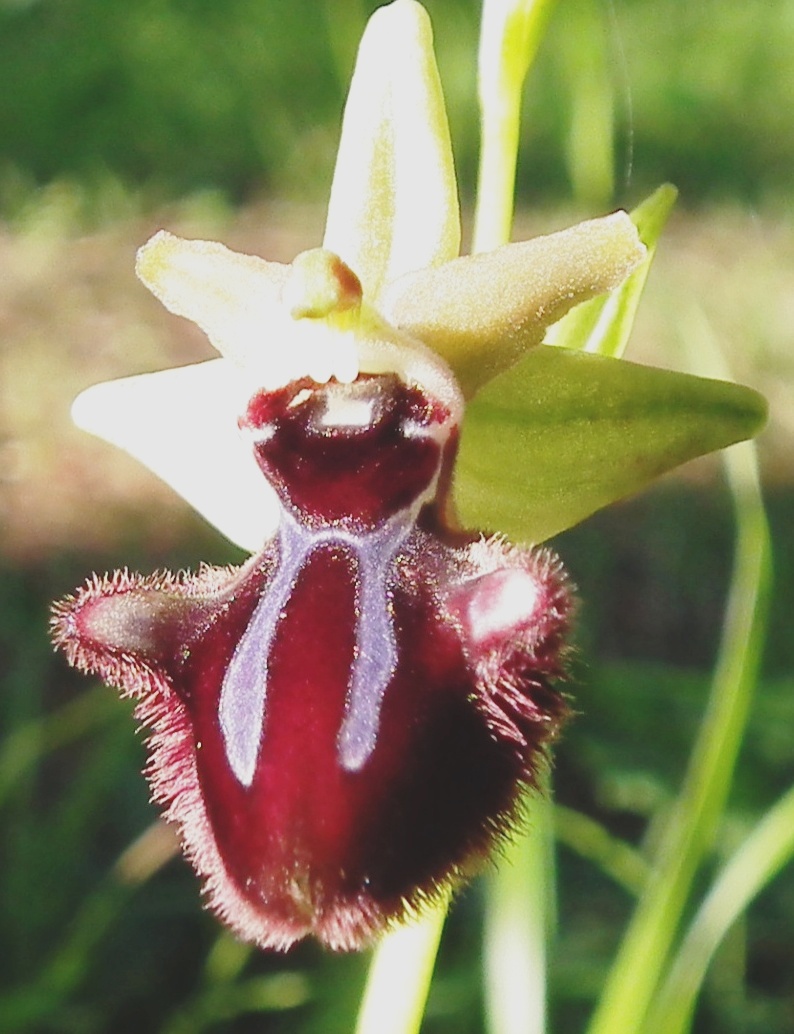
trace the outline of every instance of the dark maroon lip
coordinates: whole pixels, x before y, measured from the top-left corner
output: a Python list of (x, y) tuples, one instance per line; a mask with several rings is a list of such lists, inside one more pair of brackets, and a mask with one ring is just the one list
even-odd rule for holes
[[(284, 507), (300, 522), (308, 521), (314, 525), (340, 524), (359, 529), (372, 529), (401, 511), (409, 509), (430, 490), (439, 471), (443, 450), (444, 424), (450, 414), (418, 387), (407, 385), (394, 374), (362, 375), (350, 385), (333, 380), (319, 386), (306, 377), (275, 391), (259, 391), (250, 401), (241, 426), (251, 430), (255, 456), (263, 473), (278, 494)], [(358, 425), (327, 425), (326, 416), (345, 407), (366, 418)]]
[[(209, 903), (242, 937), (281, 950), (310, 934), (335, 950), (361, 948), (389, 926), (426, 906), (478, 868), (515, 821), (523, 788), (534, 786), (540, 761), (566, 713), (565, 700), (556, 688), (572, 601), (561, 565), (548, 552), (516, 549), (501, 541), (452, 531), (444, 524), (457, 432), (445, 405), (389, 373), (318, 385), (307, 378), (252, 398), (243, 417), (259, 466), (276, 491), (283, 510), (277, 535), (239, 569), (202, 568), (197, 574), (96, 577), (53, 609), (53, 638), (71, 663), (139, 699), (137, 718), (151, 730), (148, 774), (154, 798), (180, 828), (188, 855), (205, 882)], [(327, 424), (329, 408), (338, 415), (348, 407), (351, 424)]]

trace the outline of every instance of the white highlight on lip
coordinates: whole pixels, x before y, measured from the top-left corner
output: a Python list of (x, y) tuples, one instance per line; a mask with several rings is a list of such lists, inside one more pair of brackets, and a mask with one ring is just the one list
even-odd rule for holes
[(373, 404), (372, 400), (349, 398), (339, 395), (329, 395), (327, 401), (325, 410), (322, 415), (321, 420), (322, 425), (329, 427), (366, 427), (372, 423), (373, 417)]
[(312, 397), (313, 393), (310, 389), (304, 388), (297, 392), (287, 405), (287, 409), (294, 409), (301, 405)]
[(530, 622), (537, 608), (539, 597), (539, 586), (531, 574), (524, 569), (511, 569), (487, 575), (478, 590), (473, 593), (467, 611), (470, 635), (477, 643), (508, 632), (518, 626)]

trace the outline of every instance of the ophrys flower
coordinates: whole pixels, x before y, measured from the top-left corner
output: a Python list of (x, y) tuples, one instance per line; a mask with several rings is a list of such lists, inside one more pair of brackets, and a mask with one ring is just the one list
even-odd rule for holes
[[(153, 729), (150, 775), (155, 796), (181, 828), (187, 852), (206, 879), (211, 903), (237, 931), (265, 946), (285, 947), (309, 932), (338, 949), (355, 947), (473, 871), (511, 824), (521, 789), (534, 783), (538, 760), (566, 709), (557, 687), (571, 604), (565, 577), (553, 554), (462, 531), (453, 516), (454, 464), (466, 400), (536, 345), (553, 372), (570, 370), (570, 357), (540, 345), (545, 329), (574, 304), (620, 283), (645, 254), (630, 219), (621, 213), (554, 235), (461, 260), (452, 157), (426, 16), (413, 0), (400, 0), (375, 14), (363, 39), (346, 113), (324, 244), (287, 267), (230, 252), (221, 245), (158, 235), (139, 253), (138, 274), (170, 309), (202, 325), (224, 359), (97, 387), (76, 406), (79, 421), (133, 452), (169, 479), (236, 541), (256, 552), (239, 570), (205, 568), (196, 575), (98, 578), (55, 608), (55, 635), (72, 662), (141, 698), (138, 715)], [(618, 460), (594, 496), (613, 498), (704, 447), (686, 435), (661, 449), (634, 443), (637, 462), (626, 478)], [(626, 377), (586, 356), (576, 358), (598, 387)], [(681, 385), (676, 376), (651, 372), (651, 396)], [(738, 413), (748, 400), (727, 386), (718, 390)], [(571, 506), (557, 499), (557, 527), (570, 521)], [(581, 499), (593, 496), (584, 454)], [(647, 374), (628, 374), (632, 385), (647, 384)]]

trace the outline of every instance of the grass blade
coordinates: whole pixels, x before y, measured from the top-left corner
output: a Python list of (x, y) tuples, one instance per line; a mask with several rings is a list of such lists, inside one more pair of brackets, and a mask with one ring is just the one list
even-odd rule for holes
[[(645, 891), (634, 914), (588, 1030), (590, 1034), (633, 1034), (646, 1029), (645, 1020), (663, 975), (697, 868), (711, 845), (717, 825), (723, 813), (756, 681), (765, 637), (771, 578), (771, 542), (761, 495), (755, 448), (751, 443), (744, 443), (725, 453), (725, 463), (736, 512), (737, 532), (733, 572), (723, 632), (709, 703), (691, 758), (683, 788), (667, 822)], [(709, 354), (712, 342), (704, 336), (702, 354)]]

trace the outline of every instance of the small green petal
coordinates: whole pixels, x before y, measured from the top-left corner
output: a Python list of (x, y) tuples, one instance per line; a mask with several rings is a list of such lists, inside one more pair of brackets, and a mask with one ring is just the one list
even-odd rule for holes
[(445, 106), (432, 46), (432, 31), (426, 11), (413, 0), (399, 0), (374, 12), (362, 39), (347, 102), (329, 207), (324, 246), (339, 255), (361, 279), (367, 299), (375, 302), (384, 284), (409, 271), (447, 261), (459, 253), (460, 233), (456, 183)]
[(455, 500), (463, 526), (494, 528), (522, 541), (540, 542), (577, 523), (599, 509), (640, 490), (662, 474), (694, 458), (755, 435), (766, 419), (766, 401), (756, 392), (734, 384), (636, 365), (630, 362), (543, 345), (526, 356), (518, 368), (490, 383), (468, 407), (455, 487)]
[(642, 260), (646, 252), (628, 215), (620, 212), (579, 224), (563, 231), (450, 262), (437, 269), (411, 273), (390, 286), (381, 300), (381, 311), (395, 326), (420, 339), (443, 356), (455, 373), (467, 398), (495, 376), (515, 363), (524, 351), (541, 343), (547, 327), (558, 320), (574, 305), (617, 286)]
[(647, 249), (645, 258), (619, 288), (607, 296), (594, 298), (575, 308), (549, 330), (545, 343), (578, 349), (618, 358), (623, 355), (630, 336), (639, 303), (660, 236), (677, 197), (677, 190), (672, 184), (663, 184), (630, 213), (641, 240)]

